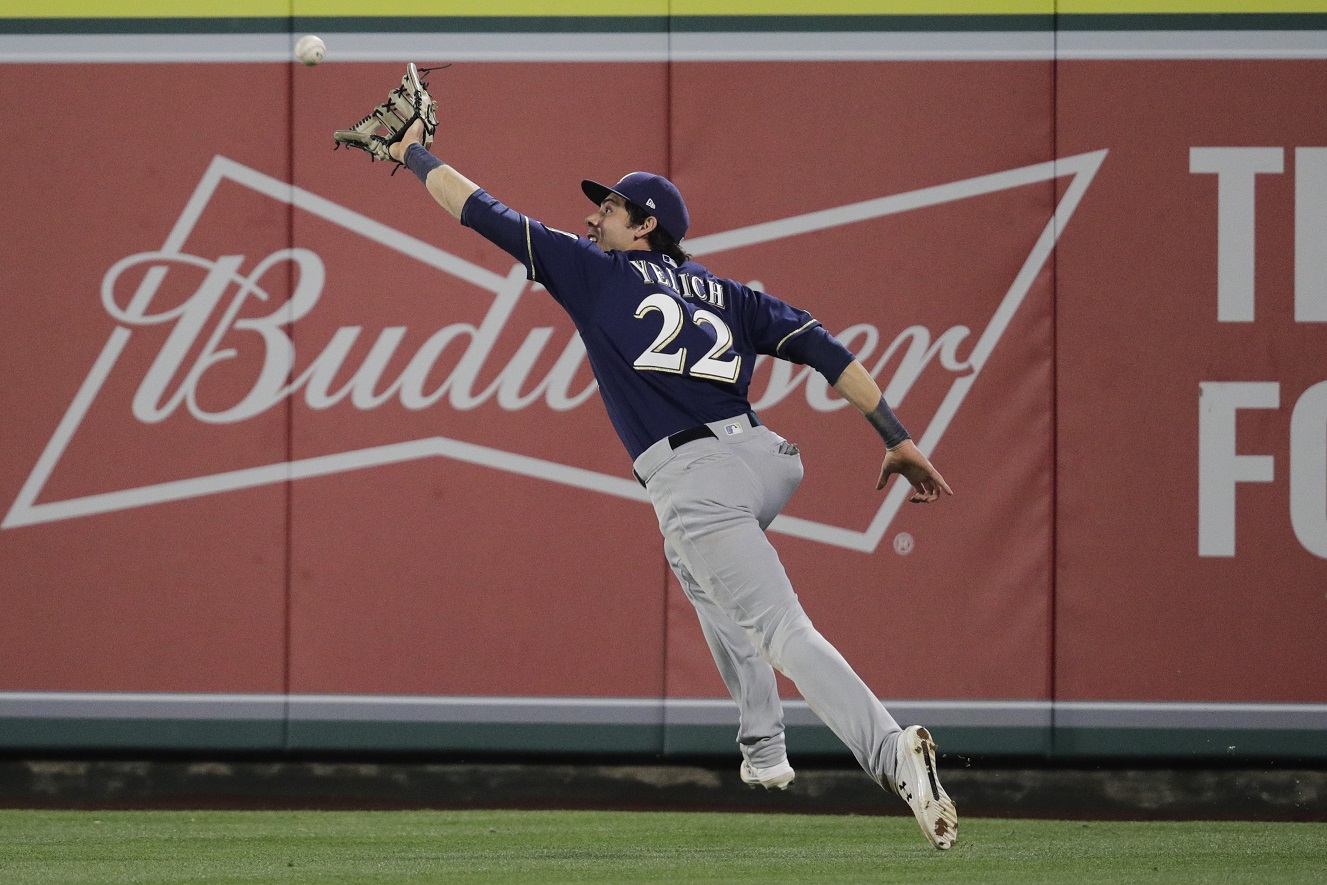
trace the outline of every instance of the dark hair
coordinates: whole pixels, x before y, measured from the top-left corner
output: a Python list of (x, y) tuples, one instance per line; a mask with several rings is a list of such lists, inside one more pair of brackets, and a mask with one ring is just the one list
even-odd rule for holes
[[(674, 238), (657, 223), (655, 227), (647, 236), (647, 243), (652, 251), (660, 252), (670, 257), (680, 266), (691, 258), (690, 254), (683, 250)], [(647, 218), (653, 217), (646, 209), (628, 200), (624, 200), (631, 226), (637, 227), (643, 224)]]

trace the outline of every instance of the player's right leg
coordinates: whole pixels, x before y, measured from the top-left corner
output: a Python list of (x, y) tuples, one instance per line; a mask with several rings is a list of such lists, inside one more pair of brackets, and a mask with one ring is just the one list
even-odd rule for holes
[(704, 594), (673, 548), (665, 541), (665, 554), (686, 595), (695, 608), (703, 634), (721, 677), (738, 707), (739, 713), (738, 743), (743, 757), (740, 772), (744, 783), (763, 786), (767, 789), (786, 789), (796, 776), (787, 759), (782, 710), (773, 669), (760, 654), (742, 629)]

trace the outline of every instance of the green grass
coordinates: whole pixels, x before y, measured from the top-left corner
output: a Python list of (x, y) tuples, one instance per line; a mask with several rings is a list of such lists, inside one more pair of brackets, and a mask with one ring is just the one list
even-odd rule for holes
[(1215, 822), (1083, 822), (980, 819), (961, 820), (959, 845), (944, 854), (931, 848), (910, 816), (887, 817), (767, 814), (481, 811), (433, 812), (0, 811), (0, 881), (7, 883), (345, 882), (350, 883), (440, 882), (527, 883), (584, 882), (709, 882), (796, 883), (837, 882), (1053, 883), (1323, 882), (1327, 877), (1327, 824)]

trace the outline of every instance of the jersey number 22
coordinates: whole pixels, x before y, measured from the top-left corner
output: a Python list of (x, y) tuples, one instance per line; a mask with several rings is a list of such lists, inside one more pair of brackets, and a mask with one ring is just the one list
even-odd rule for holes
[(639, 370), (663, 371), (734, 383), (740, 373), (741, 357), (735, 354), (726, 360), (717, 358), (730, 350), (733, 340), (731, 330), (718, 315), (704, 309), (695, 311), (692, 321), (698, 325), (707, 325), (715, 329), (716, 343), (687, 371), (685, 367), (686, 347), (671, 351), (666, 350), (682, 329), (685, 321), (685, 311), (678, 301), (663, 293), (655, 292), (640, 301), (634, 316), (640, 320), (652, 311), (662, 314), (662, 327), (652, 344), (634, 360), (633, 367)]

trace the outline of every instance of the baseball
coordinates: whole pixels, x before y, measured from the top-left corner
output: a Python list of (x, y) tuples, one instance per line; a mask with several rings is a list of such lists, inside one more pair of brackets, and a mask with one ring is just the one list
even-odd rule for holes
[(320, 37), (313, 35), (305, 35), (299, 39), (295, 46), (295, 55), (300, 62), (307, 66), (313, 66), (318, 64), (324, 59), (326, 52), (326, 45)]

